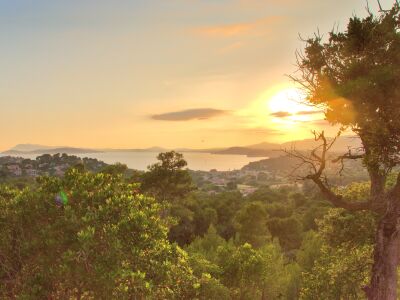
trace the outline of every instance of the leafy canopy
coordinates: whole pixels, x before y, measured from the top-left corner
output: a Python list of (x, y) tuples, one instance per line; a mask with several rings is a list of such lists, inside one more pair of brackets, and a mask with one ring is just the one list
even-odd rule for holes
[(363, 19), (356, 17), (351, 18), (345, 32), (330, 32), (327, 40), (318, 35), (307, 40), (304, 54), (298, 53), (298, 65), (301, 76), (292, 78), (304, 87), (308, 93), (308, 99), (310, 103), (325, 107), (327, 120), (334, 124), (338, 123), (350, 127), (361, 137), (368, 160), (373, 160), (385, 168), (391, 168), (399, 162), (400, 138), (400, 71), (400, 8), (396, 3), (390, 11), (382, 13), (376, 17), (371, 14)]
[(183, 159), (183, 155), (174, 151), (169, 151), (171, 152), (160, 153), (157, 158), (160, 161), (148, 167), (148, 171), (143, 175), (142, 184), (142, 190), (153, 196), (160, 201), (165, 201), (174, 202), (185, 197), (188, 193), (194, 189), (191, 177), (188, 171), (183, 168), (187, 166), (187, 162)]
[[(0, 188), (0, 279), (0, 298), (59, 299), (130, 299), (134, 298), (159, 299), (191, 298), (196, 291), (194, 287), (196, 281), (186, 261), (186, 254), (167, 240), (167, 220), (160, 218), (160, 206), (154, 199), (137, 194), (137, 186), (133, 184), (126, 184), (121, 177), (101, 173), (97, 174), (83, 173), (74, 169), (66, 173), (64, 178), (47, 177), (40, 178), (37, 186), (21, 191)], [(54, 200), (61, 190), (68, 195), (68, 202), (61, 205)]]

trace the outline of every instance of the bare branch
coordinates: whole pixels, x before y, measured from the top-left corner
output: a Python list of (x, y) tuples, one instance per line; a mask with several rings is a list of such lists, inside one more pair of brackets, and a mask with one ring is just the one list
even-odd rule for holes
[[(340, 135), (341, 131), (339, 131), (335, 138), (330, 141), (325, 137), (324, 131), (318, 132), (313, 130), (314, 140), (322, 143), (317, 146), (308, 154), (297, 151), (293, 148), (289, 151), (285, 149), (283, 151), (290, 157), (297, 159), (299, 163), (294, 169), (291, 175), (292, 175), (301, 168), (308, 165), (310, 173), (304, 176), (298, 176), (297, 178), (301, 180), (312, 180), (318, 187), (325, 198), (335, 206), (338, 207), (353, 211), (371, 209), (370, 201), (358, 202), (349, 202), (344, 199), (343, 196), (334, 193), (330, 187), (326, 176), (324, 172), (326, 168), (327, 158), (327, 154), (337, 139)], [(400, 178), (399, 180), (399, 190), (400, 188)], [(341, 157), (347, 156), (345, 155)]]
[(326, 198), (326, 199), (330, 202), (336, 207), (343, 208), (352, 211), (367, 210), (371, 208), (370, 202), (349, 202), (344, 199), (343, 196), (335, 194), (331, 189), (330, 189), (322, 182), (321, 178), (310, 178), (319, 188), (321, 192)]
[[(386, 10), (382, 8), (382, 6), (380, 2), (380, 0), (377, 0), (377, 1), (379, 8), (379, 12), (390, 12), (390, 10)], [(399, 4), (398, 1), (399, 0), (396, 0), (396, 3)]]
[(343, 155), (336, 158), (337, 159), (332, 160), (333, 163), (338, 163), (336, 162), (342, 161), (342, 162), (347, 159), (354, 160), (364, 158), (364, 154), (356, 155), (351, 154), (351, 152), (348, 153)]
[(372, 16), (373, 15), (370, 9), (368, 0), (366, 0), (366, 9), (369, 15)]

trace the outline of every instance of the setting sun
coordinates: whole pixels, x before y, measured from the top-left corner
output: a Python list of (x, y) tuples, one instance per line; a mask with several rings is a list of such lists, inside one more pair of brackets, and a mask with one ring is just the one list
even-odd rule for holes
[(324, 119), (324, 112), (318, 109), (305, 103), (306, 94), (296, 86), (290, 85), (278, 85), (262, 92), (250, 106), (239, 111), (236, 115), (242, 118), (240, 120), (245, 120), (244, 124), (250, 129), (255, 130), (261, 130), (268, 133), (268, 139), (276, 141), (287, 141), (295, 139), (304, 139), (308, 137), (311, 130), (321, 125)]
[(307, 105), (305, 101), (306, 96), (303, 91), (297, 88), (285, 88), (272, 95), (267, 101), (266, 104), (268, 108), (271, 112), (270, 114), (273, 118), (273, 122), (279, 123), (290, 124), (295, 124), (299, 122), (306, 122), (316, 120), (323, 118), (323, 112), (310, 105)]
[(294, 114), (301, 111), (311, 110), (311, 107), (306, 105), (302, 103), (305, 97), (303, 92), (299, 89), (295, 88), (286, 88), (279, 91), (273, 95), (267, 100), (267, 104), (272, 113), (283, 112), (287, 112), (291, 114)]

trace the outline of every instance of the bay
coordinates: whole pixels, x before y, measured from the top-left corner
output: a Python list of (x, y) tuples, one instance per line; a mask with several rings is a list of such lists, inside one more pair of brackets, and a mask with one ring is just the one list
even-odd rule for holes
[[(244, 155), (226, 155), (196, 152), (184, 152), (183, 154), (185, 159), (188, 163), (188, 169), (195, 170), (208, 171), (212, 169), (216, 169), (219, 171), (225, 171), (241, 169), (244, 166), (250, 162), (265, 159), (262, 157), (248, 157)], [(156, 152), (130, 151), (124, 152), (102, 152), (79, 154), (75, 156), (84, 157), (95, 158), (109, 164), (120, 163), (126, 164), (130, 168), (140, 170), (146, 170), (149, 165), (157, 162), (156, 156), (160, 153)], [(26, 158), (34, 159), (40, 154), (19, 154), (15, 156)]]

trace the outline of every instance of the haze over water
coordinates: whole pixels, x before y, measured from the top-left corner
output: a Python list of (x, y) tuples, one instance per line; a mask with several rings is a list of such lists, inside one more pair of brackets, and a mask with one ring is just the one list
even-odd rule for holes
[[(188, 163), (188, 168), (192, 170), (197, 170), (208, 171), (212, 169), (216, 169), (219, 171), (224, 171), (240, 169), (250, 162), (264, 159), (261, 157), (248, 157), (244, 155), (222, 155), (206, 153), (192, 152), (183, 153), (185, 159)], [(120, 163), (126, 164), (130, 169), (146, 170), (148, 165), (155, 163), (158, 152), (104, 152), (81, 154), (75, 156), (84, 157), (95, 158), (109, 164)], [(35, 159), (40, 154), (26, 154), (22, 155), (16, 155), (25, 158)]]

